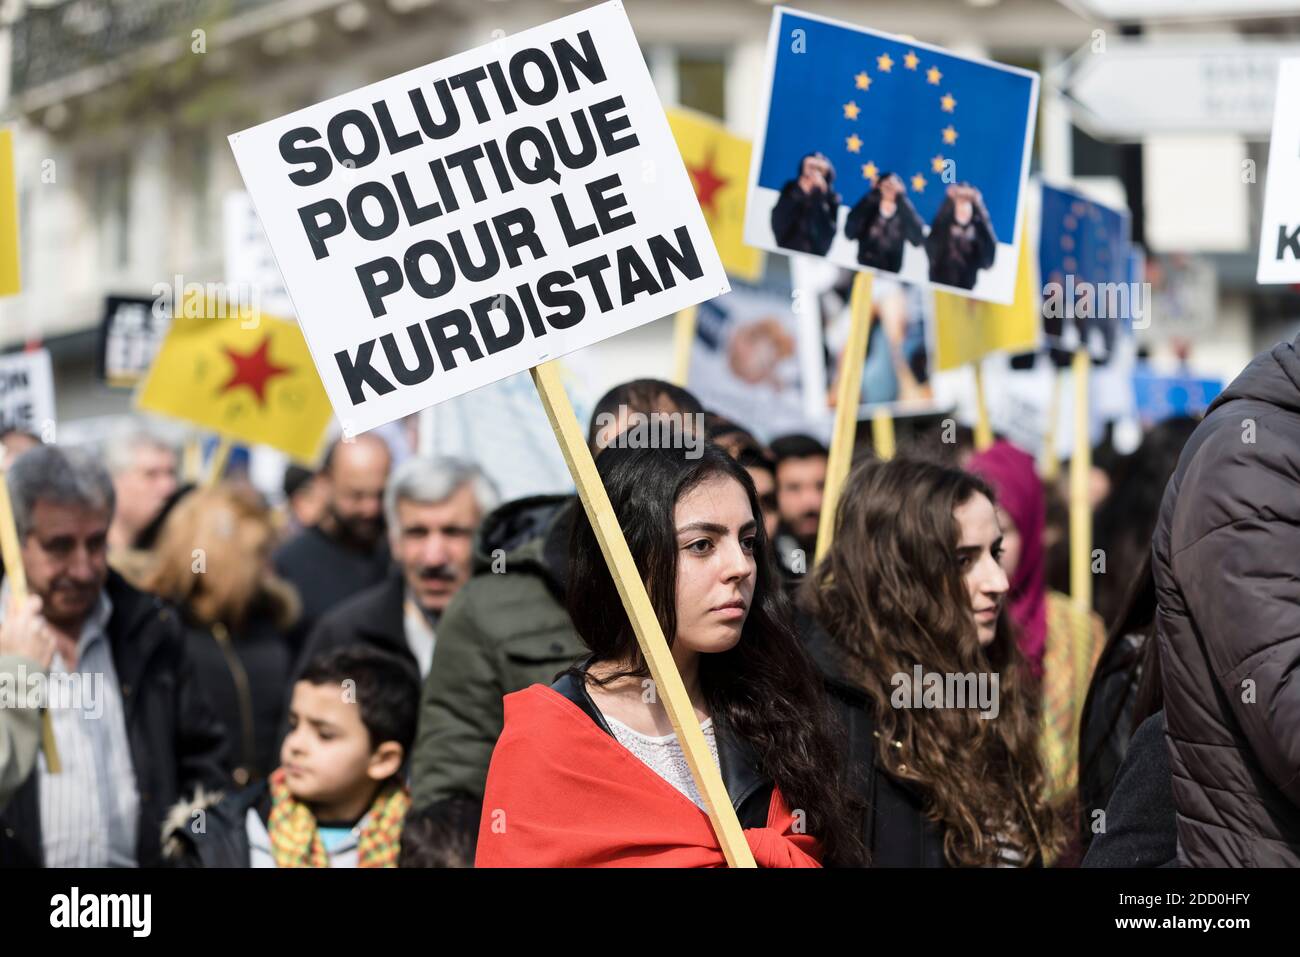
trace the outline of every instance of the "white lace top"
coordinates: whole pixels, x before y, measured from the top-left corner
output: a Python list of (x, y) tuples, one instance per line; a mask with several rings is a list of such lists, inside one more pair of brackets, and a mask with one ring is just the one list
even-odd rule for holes
[[(649, 736), (636, 731), (620, 721), (606, 715), (605, 719), (618, 742), (666, 781), (703, 810), (704, 806), (692, 776), (682, 748), (675, 733), (662, 736)], [(701, 721), (701, 728), (715, 764), (719, 763), (712, 718)]]

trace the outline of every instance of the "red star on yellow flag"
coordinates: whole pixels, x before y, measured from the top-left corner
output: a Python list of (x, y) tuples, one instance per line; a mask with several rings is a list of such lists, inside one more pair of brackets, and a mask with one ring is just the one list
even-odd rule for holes
[(931, 67), (926, 74), (928, 82), (933, 85), (938, 85), (943, 75), (937, 67)]
[(730, 181), (719, 176), (714, 166), (714, 154), (711, 150), (699, 166), (692, 166), (688, 165), (687, 169), (692, 179), (698, 201), (705, 212), (710, 215), (716, 215), (716, 193)]
[(855, 83), (857, 88), (863, 90), (868, 90), (871, 84), (871, 77), (864, 71), (856, 75), (855, 76)]
[(222, 349), (234, 365), (234, 371), (230, 378), (218, 391), (219, 396), (242, 385), (249, 387), (257, 397), (259, 404), (265, 406), (265, 389), (269, 380), (278, 375), (283, 375), (293, 371), (291, 367), (277, 365), (268, 357), (271, 335), (267, 334), (262, 340), (259, 346), (252, 353), (244, 354), (238, 353), (227, 346)]
[(926, 180), (920, 173), (916, 173), (911, 179), (912, 188), (917, 192), (923, 192), (927, 184)]
[(890, 72), (894, 62), (887, 53), (880, 55), (877, 59), (878, 68), (883, 72)]
[(904, 63), (907, 70), (916, 70), (920, 60), (914, 52), (909, 50), (904, 59)]
[(856, 120), (860, 112), (860, 108), (852, 100), (850, 102), (844, 105), (843, 108), (845, 118), (852, 120)]
[(951, 94), (945, 94), (941, 99), (941, 107), (946, 112), (953, 113), (956, 104), (956, 101)]

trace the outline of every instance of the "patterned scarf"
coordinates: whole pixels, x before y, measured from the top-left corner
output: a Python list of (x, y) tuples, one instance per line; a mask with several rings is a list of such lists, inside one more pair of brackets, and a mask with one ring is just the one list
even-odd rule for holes
[[(319, 835), (315, 816), (307, 805), (297, 800), (288, 789), (284, 769), (277, 769), (270, 777), (272, 804), (267, 825), (276, 866), (282, 868), (304, 867), (329, 868), (329, 859)], [(358, 866), (362, 868), (396, 867), (404, 819), (410, 805), (409, 795), (404, 784), (391, 784), (381, 788), (365, 817), (358, 844)]]

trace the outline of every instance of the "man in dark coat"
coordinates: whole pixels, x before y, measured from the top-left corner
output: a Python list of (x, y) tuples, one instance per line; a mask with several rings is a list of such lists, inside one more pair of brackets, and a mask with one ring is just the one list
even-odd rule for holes
[(1300, 578), (1293, 567), (1300, 553), (1300, 357), (1296, 340), (1258, 356), (1217, 399), (1188, 442), (1165, 492), (1153, 543), (1153, 566), (1157, 590), (1157, 628), (1177, 821), (1180, 866), (1300, 866)]
[(355, 644), (367, 644), (405, 659), (424, 679), (428, 676), (436, 643), (436, 628), (450, 601), (470, 577), (473, 558), (472, 542), (484, 516), (499, 504), (499, 494), (490, 480), (476, 465), (450, 458), (416, 458), (408, 459), (394, 473), (385, 491), (385, 512), (396, 568), (383, 582), (357, 594), (329, 612), (316, 626), (305, 646), (297, 669), (300, 673), (307, 663), (325, 652)]
[(771, 214), (771, 224), (775, 240), (778, 246), (792, 251), (825, 255), (833, 240), (836, 229), (840, 197), (832, 188), (834, 180), (834, 167), (822, 153), (806, 154), (801, 160), (798, 178), (785, 182)]
[(391, 560), (385, 543), (382, 499), (391, 466), (391, 453), (381, 436), (366, 432), (351, 439), (340, 439), (330, 448), (318, 477), (327, 487), (328, 499), (324, 515), (318, 524), (303, 530), (279, 547), (272, 559), (277, 574), (295, 587), (301, 599), (302, 611), (293, 640), (298, 645), (327, 611), (351, 596), (386, 579)]
[(9, 582), (0, 589), (5, 628), (35, 623), (53, 636), (55, 649), (44, 688), (62, 770), (54, 775), (41, 759), (0, 816), (0, 866), (154, 866), (160, 862), (160, 828), (170, 805), (201, 787), (218, 788), (228, 783), (222, 767), (226, 735), (197, 683), (177, 613), (159, 599), (134, 589), (107, 566), (107, 536), (115, 498), (107, 471), (86, 453), (45, 445), (20, 456), (7, 475), (30, 593), (26, 604), (11, 603)]

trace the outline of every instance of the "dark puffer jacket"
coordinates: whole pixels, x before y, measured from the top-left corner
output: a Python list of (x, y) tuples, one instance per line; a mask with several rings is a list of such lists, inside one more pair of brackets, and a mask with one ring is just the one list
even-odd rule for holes
[(1192, 436), (1165, 491), (1153, 544), (1153, 566), (1157, 590), (1157, 627), (1177, 819), (1179, 864), (1186, 866), (1300, 866), (1300, 575), (1295, 564), (1300, 560), (1300, 358), (1296, 343), (1285, 343), (1256, 358), (1210, 407), (1209, 414)]
[(476, 537), (473, 575), (454, 597), (440, 621), (431, 669), (423, 690), (417, 739), (412, 754), (411, 776), (413, 808), (424, 808), (442, 800), (464, 795), (481, 800), (493, 749), (504, 725), (503, 696), (537, 683), (548, 684), (586, 653), (564, 606), (568, 543), (577, 498), (566, 496), (538, 496), (507, 503), (485, 518)]

